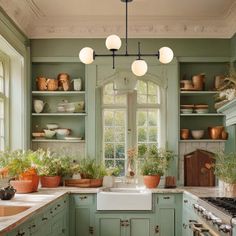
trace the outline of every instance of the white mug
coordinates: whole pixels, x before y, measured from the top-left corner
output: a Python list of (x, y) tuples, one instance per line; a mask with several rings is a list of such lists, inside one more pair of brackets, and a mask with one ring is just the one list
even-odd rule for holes
[(80, 91), (82, 88), (82, 82), (81, 78), (76, 78), (78, 79), (74, 79), (72, 80), (74, 89), (76, 91)]

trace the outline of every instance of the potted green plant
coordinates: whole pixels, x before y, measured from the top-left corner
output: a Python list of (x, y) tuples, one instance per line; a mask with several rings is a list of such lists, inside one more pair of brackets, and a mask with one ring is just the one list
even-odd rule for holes
[(216, 154), (215, 157), (216, 160), (214, 168), (215, 170), (215, 174), (218, 178), (220, 181), (220, 188), (223, 188), (224, 191), (227, 192), (231, 193), (235, 195), (236, 193), (236, 153), (225, 153), (221, 152)]
[(39, 177), (37, 173), (37, 169), (34, 167), (33, 162), (33, 157), (38, 154), (35, 154), (37, 153), (30, 150), (26, 151), (20, 150), (16, 150), (14, 151), (6, 151), (1, 153), (2, 161), (1, 160), (1, 165), (5, 165), (4, 169), (8, 172), (7, 173), (12, 179), (11, 178), (10, 183), (17, 191), (17, 193), (27, 193), (37, 191), (39, 182)]
[(151, 188), (156, 188), (159, 184), (161, 176), (163, 176), (167, 169), (168, 169), (170, 161), (174, 158), (174, 156), (173, 152), (163, 149), (158, 149), (156, 145), (152, 145), (154, 146), (151, 146), (148, 152), (148, 155), (144, 158), (142, 158), (141, 167), (140, 166), (141, 172), (143, 176), (143, 180), (146, 187)]
[(80, 173), (81, 177), (84, 182), (85, 183), (89, 183), (89, 187), (98, 187), (102, 186), (103, 181), (103, 177), (107, 174), (105, 166), (101, 163), (96, 162), (96, 160), (95, 159), (85, 158), (79, 162), (80, 169)]
[(55, 154), (51, 153), (49, 150), (45, 151), (42, 150), (38, 151), (38, 155), (39, 154), (34, 160), (35, 165), (37, 166), (38, 172), (40, 176), (41, 186), (43, 187), (52, 188), (57, 187), (59, 186), (61, 182), (61, 178), (65, 172), (65, 167), (64, 169), (65, 162), (63, 165), (63, 160)]
[(120, 167), (116, 166), (111, 166), (107, 168), (106, 169), (106, 174), (103, 179), (103, 186), (106, 187), (113, 187), (115, 182), (115, 177), (118, 177), (120, 175), (121, 169)]

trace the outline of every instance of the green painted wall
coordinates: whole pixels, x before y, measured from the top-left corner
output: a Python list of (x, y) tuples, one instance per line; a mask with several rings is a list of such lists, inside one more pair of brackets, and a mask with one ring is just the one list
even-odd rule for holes
[(234, 60), (232, 61), (236, 61), (236, 34), (235, 34), (230, 41), (230, 46), (231, 58)]
[[(137, 44), (139, 40), (141, 43), (141, 49), (143, 52), (152, 53), (156, 51), (163, 46), (168, 46), (172, 48), (176, 56), (187, 57), (228, 57), (230, 54), (230, 40), (226, 39), (139, 39), (129, 39), (129, 52), (137, 52)], [(103, 39), (37, 39), (35, 40), (31, 40), (31, 46), (32, 56), (35, 57), (42, 56), (40, 57), (53, 56), (78, 56), (79, 50), (85, 46), (89, 46), (95, 49), (96, 53), (106, 53), (105, 40)], [(120, 51), (121, 53), (124, 49), (124, 45)]]

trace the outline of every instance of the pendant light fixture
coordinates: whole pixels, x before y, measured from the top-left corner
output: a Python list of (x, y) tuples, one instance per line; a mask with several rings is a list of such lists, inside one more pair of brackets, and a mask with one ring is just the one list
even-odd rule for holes
[(122, 42), (119, 36), (115, 35), (111, 35), (107, 37), (105, 44), (108, 50), (111, 51), (111, 54), (96, 54), (95, 52), (92, 48), (88, 47), (82, 48), (79, 54), (79, 56), (80, 60), (85, 64), (90, 64), (94, 61), (96, 57), (112, 57), (113, 61), (113, 69), (115, 69), (115, 58), (118, 57), (136, 57), (137, 59), (132, 63), (131, 68), (132, 72), (137, 76), (141, 76), (145, 75), (148, 69), (148, 66), (146, 62), (143, 58), (144, 57), (157, 57), (161, 63), (166, 64), (170, 63), (172, 60), (174, 56), (173, 52), (170, 48), (166, 47), (161, 47), (157, 53), (150, 54), (144, 53), (146, 54), (141, 54), (141, 45), (139, 41), (138, 44), (138, 53), (136, 54), (132, 54), (128, 52), (128, 3), (134, 1), (132, 0), (121, 0), (122, 3), (123, 1), (126, 5), (126, 25), (125, 46), (126, 48), (125, 53), (121, 54), (120, 53), (116, 53), (120, 48), (122, 44)]

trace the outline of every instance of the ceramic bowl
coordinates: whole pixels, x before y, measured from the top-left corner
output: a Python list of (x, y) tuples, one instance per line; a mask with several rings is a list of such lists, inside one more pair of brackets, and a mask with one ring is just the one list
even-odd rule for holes
[(59, 127), (58, 124), (52, 123), (48, 123), (50, 124), (46, 124), (47, 129), (57, 129)]
[(199, 139), (203, 138), (205, 131), (203, 130), (193, 130), (192, 129), (191, 134), (194, 139)]
[(185, 114), (189, 114), (193, 113), (193, 109), (187, 108), (189, 109), (180, 109), (181, 113)]
[(53, 138), (53, 137), (56, 133), (56, 131), (54, 130), (47, 129), (49, 130), (45, 129), (44, 130), (45, 134), (45, 138)]
[(83, 112), (85, 108), (85, 102), (83, 101), (77, 101), (79, 102), (74, 102), (75, 110), (75, 112)]
[(56, 135), (57, 139), (65, 139), (65, 137), (67, 137), (70, 133), (69, 129), (56, 129)]
[(207, 109), (195, 109), (195, 112), (199, 114), (205, 114), (209, 112), (209, 110)]

